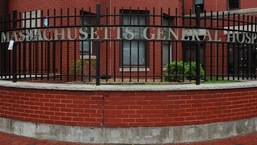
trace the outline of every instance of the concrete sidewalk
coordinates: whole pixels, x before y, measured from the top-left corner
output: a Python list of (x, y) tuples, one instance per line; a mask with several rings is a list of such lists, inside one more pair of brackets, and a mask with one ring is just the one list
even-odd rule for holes
[[(30, 138), (22, 137), (20, 136), (12, 135), (0, 132), (0, 145), (88, 145), (90, 144), (75, 143), (59, 142), (53, 141), (41, 140)], [(248, 134), (241, 136), (230, 138), (218, 140), (203, 142), (190, 143), (176, 144), (172, 144), (175, 145), (257, 145), (257, 132), (249, 134)]]

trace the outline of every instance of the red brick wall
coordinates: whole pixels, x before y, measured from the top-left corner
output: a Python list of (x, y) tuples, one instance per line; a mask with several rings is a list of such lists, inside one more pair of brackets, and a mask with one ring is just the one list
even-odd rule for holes
[[(204, 2), (204, 8), (207, 12), (216, 11), (227, 11), (228, 9), (228, 7), (227, 0), (214, 0), (210, 1), (206, 0)], [(240, 9), (256, 8), (257, 5), (257, 1), (249, 0), (240, 0)], [(189, 14), (190, 10), (190, 9), (194, 9), (193, 5), (193, 1), (195, 0), (184, 0), (185, 2), (185, 10), (186, 14)]]
[[(249, 118), (257, 116), (257, 88), (241, 89), (215, 90), (183, 91), (137, 92), (93, 92), (71, 91), (45, 90), (20, 89), (14, 88), (6, 88), (2, 87), (0, 90), (0, 104), (1, 108), (0, 113), (0, 117), (39, 123), (44, 123), (68, 125), (83, 126), (101, 126), (102, 120), (104, 120), (104, 126), (111, 127), (117, 126), (121, 127), (138, 126), (166, 126), (191, 125), (236, 120)], [(104, 107), (104, 114), (102, 114), (102, 110)]]
[(9, 8), (10, 6), (9, 10), (11, 10), (15, 9), (22, 12), (28, 11), (41, 10), (45, 10), (50, 9), (50, 10), (54, 9), (58, 9), (63, 8), (63, 9), (72, 8), (70, 9), (76, 8), (81, 9), (79, 8), (86, 7), (84, 8), (93, 7), (93, 9), (98, 2), (95, 0), (72, 0), (74, 1), (66, 0), (43, 0), (45, 1), (37, 0), (30, 0), (26, 1), (22, 0), (10, 0), (9, 3), (10, 1)]
[(132, 0), (128, 1), (112, 0), (72, 0), (74, 1), (66, 0), (43, 0), (45, 1), (37, 0), (31, 0), (27, 1), (21, 0), (9, 0), (10, 5), (9, 6), (9, 10), (11, 10), (15, 9), (19, 11), (25, 11), (42, 10), (53, 9), (57, 9), (64, 8), (62, 9), (73, 8), (77, 8), (79, 9), (84, 7), (85, 8), (91, 7), (94, 9), (97, 3), (101, 4), (103, 8), (102, 11), (105, 11), (105, 7), (108, 7), (113, 6), (121, 8), (122, 7), (127, 8), (131, 7), (132, 9), (136, 9), (139, 7), (140, 9), (144, 9), (146, 8), (151, 9), (154, 7), (163, 7), (164, 9), (171, 8), (172, 11), (176, 11), (173, 9), (176, 8), (180, 9), (181, 7), (181, 2), (178, 0), (170, 2), (170, 0), (161, 0), (160, 2), (156, 2), (156, 0)]

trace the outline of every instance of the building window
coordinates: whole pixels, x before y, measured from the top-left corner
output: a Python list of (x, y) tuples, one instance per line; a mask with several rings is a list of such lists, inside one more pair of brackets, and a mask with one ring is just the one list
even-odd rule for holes
[(81, 42), (80, 40), (80, 53), (81, 55), (85, 55), (94, 54), (95, 52), (92, 40), (90, 40), (92, 34), (91, 33), (91, 27), (94, 23), (95, 25), (96, 19), (95, 14), (90, 13), (83, 11), (81, 11), (80, 23), (82, 27), (83, 31), (87, 33), (87, 37), (85, 38), (84, 38), (85, 36), (81, 34), (81, 36), (80, 36), (82, 40)]
[[(251, 45), (245, 43), (241, 43), (237, 41), (234, 41), (237, 43), (228, 43), (228, 73), (231, 74), (235, 74), (239, 75), (244, 74), (256, 74), (256, 70), (257, 64), (256, 65), (257, 60), (256, 58), (257, 52), (257, 48), (253, 47), (251, 47)], [(243, 35), (241, 34), (237, 34), (240, 41), (241, 40), (243, 39)], [(233, 42), (233, 38), (230, 37), (229, 39), (230, 41), (228, 42)], [(256, 40), (255, 43), (257, 43)]]
[(194, 0), (194, 8), (196, 12), (196, 9), (199, 5), (200, 9), (200, 12), (204, 12), (204, 0)]
[(31, 28), (40, 27), (41, 25), (41, 11), (39, 10), (35, 10), (37, 11), (31, 11), (22, 13), (22, 19), (23, 19), (22, 23), (22, 27), (25, 28)]
[[(170, 41), (163, 41), (162, 44), (162, 62), (164, 67), (165, 65), (170, 63), (172, 60), (172, 42)], [(170, 26), (174, 26), (174, 18), (172, 17), (165, 16), (163, 17), (163, 21), (162, 25), (165, 26), (169, 26), (169, 27), (165, 27), (164, 30), (164, 34), (165, 38), (169, 38), (170, 36), (169, 37), (170, 33), (169, 35), (169, 29)]]
[(239, 9), (240, 7), (240, 0), (228, 0), (228, 10)]
[(122, 58), (121, 62), (122, 66), (145, 66), (146, 64), (146, 53), (147, 55), (146, 48), (146, 41), (144, 41), (143, 31), (145, 28), (147, 24), (148, 12), (144, 11), (121, 10), (122, 17), (121, 15), (122, 23), (123, 26), (124, 24), (125, 29), (131, 29), (128, 31), (133, 32), (134, 36), (135, 37), (131, 40), (127, 40), (127, 38), (131, 37), (129, 33), (128, 32), (123, 30), (122, 35), (123, 40), (121, 54)]
[[(196, 53), (197, 45), (196, 41), (193, 41), (191, 36), (190, 38), (189, 36), (189, 41), (187, 42), (183, 42), (183, 57), (185, 62), (189, 62), (196, 61)], [(204, 53), (205, 44), (206, 43), (202, 42), (200, 44), (200, 62), (203, 66), (205, 61), (204, 62), (205, 51)], [(199, 36), (200, 40), (203, 40), (203, 36)]]

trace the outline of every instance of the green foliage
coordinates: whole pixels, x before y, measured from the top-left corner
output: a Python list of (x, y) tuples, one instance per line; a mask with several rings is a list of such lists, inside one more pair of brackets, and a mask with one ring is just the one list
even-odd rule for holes
[[(196, 62), (186, 62), (186, 67), (187, 67), (186, 71), (187, 69), (186, 76), (189, 81), (190, 80), (195, 80), (196, 78), (195, 79), (196, 73)], [(200, 77), (203, 77), (205, 73), (203, 68), (201, 64), (200, 66)]]
[[(165, 81), (174, 82), (180, 82), (186, 80), (194, 80), (196, 76), (196, 62), (187, 62), (179, 61), (177, 62), (171, 62), (171, 63), (166, 65), (165, 76)], [(200, 75), (201, 77), (204, 76), (204, 72), (205, 73), (203, 68), (201, 65), (200, 70)]]
[(96, 64), (95, 60), (91, 60), (91, 63), (90, 60), (86, 59), (82, 60), (84, 59), (77, 59), (76, 62), (72, 63), (69, 68), (69, 73), (73, 75), (80, 75), (78, 76), (85, 75), (89, 75), (89, 71), (90, 69), (90, 73), (91, 75), (95, 74), (94, 71), (95, 73), (95, 68)]
[(183, 75), (185, 70), (183, 68), (183, 62), (181, 61), (177, 62), (171, 62), (171, 63), (166, 65), (165, 76), (165, 81), (174, 82), (178, 82), (183, 80), (184, 75)]

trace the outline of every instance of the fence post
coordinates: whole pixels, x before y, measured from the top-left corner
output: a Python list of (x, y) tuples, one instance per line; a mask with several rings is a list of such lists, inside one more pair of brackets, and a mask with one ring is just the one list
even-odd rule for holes
[[(100, 40), (97, 40), (96, 43), (96, 85), (99, 86), (100, 84)], [(96, 7), (96, 23), (99, 27), (100, 25), (100, 4), (97, 4)]]
[[(196, 56), (196, 85), (200, 85), (200, 43), (202, 42), (197, 40)], [(196, 28), (199, 29), (200, 27), (200, 8), (198, 5), (196, 8)]]
[[(9, 59), (7, 54), (8, 54), (7, 46), (8, 46), (8, 44), (6, 45), (2, 44), (4, 48), (5, 46), (6, 48), (6, 49), (1, 49), (1, 53), (0, 56), (1, 54), (0, 58), (1, 56), (0, 62), (1, 60), (0, 64), (1, 63), (0, 73), (4, 75), (4, 77), (6, 77), (11, 73), (9, 72), (8, 71), (8, 65), (10, 65), (6, 62), (8, 62), (7, 59)], [(4, 3), (0, 3), (4, 6), (3, 12), (1, 18), (1, 22), (2, 26), (1, 27), (1, 31), (4, 31), (2, 32), (7, 33), (8, 29), (8, 11), (7, 7), (8, 9), (7, 1), (1, 1)]]
[[(12, 71), (13, 76), (12, 80), (13, 82), (17, 82), (17, 60), (16, 49), (16, 45), (14, 42), (13, 46), (12, 55), (12, 66), (13, 66), (12, 70), (13, 72)], [(12, 25), (12, 29), (15, 30), (16, 28), (17, 12), (16, 10), (13, 10), (12, 19), (12, 23), (13, 21)]]

